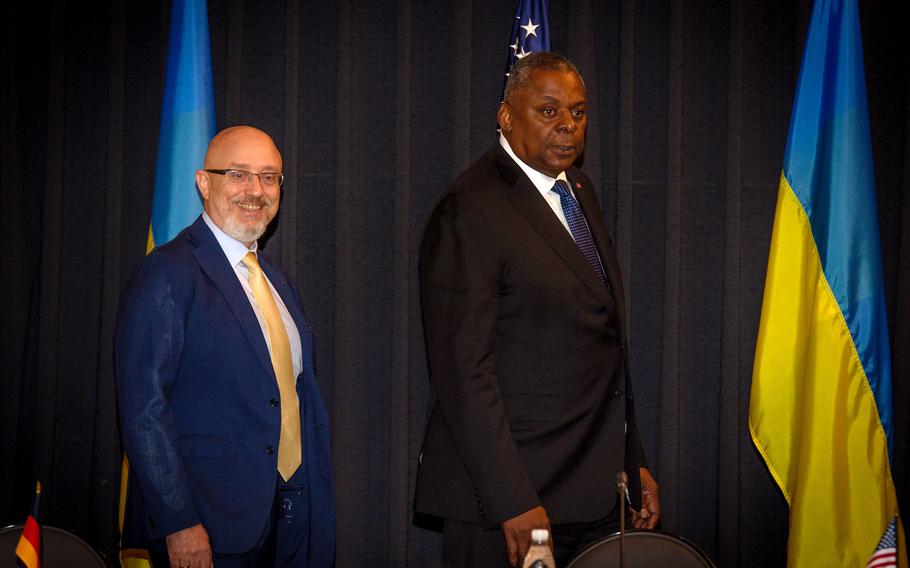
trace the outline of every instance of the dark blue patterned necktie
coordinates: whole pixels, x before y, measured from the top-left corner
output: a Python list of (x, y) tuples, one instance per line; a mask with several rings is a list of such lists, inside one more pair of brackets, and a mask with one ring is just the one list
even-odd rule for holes
[(577, 202), (571, 193), (568, 184), (562, 180), (557, 180), (552, 190), (560, 196), (560, 202), (571, 233), (577, 245), (596, 273), (605, 284), (609, 287), (589, 228), (582, 212)]

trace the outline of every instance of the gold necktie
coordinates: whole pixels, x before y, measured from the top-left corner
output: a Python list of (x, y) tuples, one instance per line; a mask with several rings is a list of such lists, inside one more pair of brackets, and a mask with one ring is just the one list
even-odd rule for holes
[(266, 323), (272, 363), (279, 387), (281, 416), (281, 427), (278, 452), (278, 471), (284, 480), (288, 481), (301, 464), (302, 458), (299, 403), (295, 385), (295, 379), (289, 342), (286, 330), (275, 300), (254, 252), (249, 252), (241, 261), (249, 270), (248, 278), (254, 298)]

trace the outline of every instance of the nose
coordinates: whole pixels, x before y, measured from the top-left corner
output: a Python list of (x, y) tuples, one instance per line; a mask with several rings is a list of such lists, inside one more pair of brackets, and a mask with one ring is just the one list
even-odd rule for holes
[(245, 185), (245, 193), (249, 194), (258, 195), (264, 193), (264, 188), (258, 175), (250, 175), (250, 179), (248, 181)]
[(561, 132), (574, 133), (578, 128), (578, 124), (574, 119), (570, 110), (564, 109), (559, 112), (557, 124), (557, 130)]

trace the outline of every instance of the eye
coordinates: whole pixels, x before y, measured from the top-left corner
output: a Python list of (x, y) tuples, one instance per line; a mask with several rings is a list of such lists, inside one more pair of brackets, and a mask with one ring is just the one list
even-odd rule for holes
[(246, 173), (241, 171), (235, 170), (227, 170), (225, 173), (226, 177), (232, 182), (241, 183), (245, 181), (247, 177)]
[(542, 114), (547, 117), (553, 117), (557, 115), (556, 109), (555, 109), (551, 107), (546, 107), (541, 110)]
[(278, 174), (270, 172), (264, 172), (259, 174), (260, 179), (263, 184), (271, 186), (276, 184), (278, 180)]
[(572, 115), (575, 119), (579, 120), (583, 118), (586, 114), (586, 110), (584, 109), (576, 109), (572, 111)]

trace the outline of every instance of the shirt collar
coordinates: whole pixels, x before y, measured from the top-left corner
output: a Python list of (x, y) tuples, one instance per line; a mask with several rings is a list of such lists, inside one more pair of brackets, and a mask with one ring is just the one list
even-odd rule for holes
[(502, 147), (523, 171), (542, 195), (546, 196), (549, 191), (551, 191), (557, 180), (563, 180), (571, 189), (571, 184), (569, 184), (565, 171), (560, 172), (555, 179), (533, 168), (521, 160), (514, 152), (511, 148), (509, 143), (501, 132), (499, 142)]
[(211, 230), (227, 258), (232, 266), (236, 266), (248, 252), (256, 252), (259, 244), (255, 241), (250, 248), (230, 236), (217, 226), (204, 210), (202, 216), (203, 220)]

